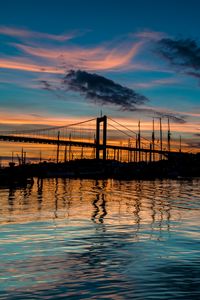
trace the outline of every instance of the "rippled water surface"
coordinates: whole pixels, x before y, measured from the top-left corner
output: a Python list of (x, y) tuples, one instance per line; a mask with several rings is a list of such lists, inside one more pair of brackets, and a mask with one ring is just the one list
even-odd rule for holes
[(135, 181), (95, 180), (47, 179), (40, 181), (36, 179), (32, 186), (0, 189), (0, 299), (151, 299), (200, 299), (200, 180)]

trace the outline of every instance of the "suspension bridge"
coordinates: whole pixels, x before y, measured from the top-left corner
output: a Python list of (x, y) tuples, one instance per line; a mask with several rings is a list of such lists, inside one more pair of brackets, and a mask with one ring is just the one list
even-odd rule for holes
[(165, 148), (163, 148), (163, 139), (161, 123), (161, 118), (160, 120), (159, 143), (158, 145), (156, 142), (153, 120), (153, 129), (151, 138), (149, 139), (141, 135), (140, 122), (138, 124), (138, 128), (137, 132), (109, 117), (105, 116), (100, 116), (102, 117), (94, 118), (79, 122), (62, 126), (50, 127), (39, 129), (7, 131), (0, 131), (0, 141), (19, 143), (30, 143), (39, 144), (56, 145), (56, 161), (60, 162), (60, 152), (62, 147), (64, 147), (64, 160), (72, 160), (75, 156), (73, 155), (74, 151), (79, 151), (81, 159), (87, 157), (90, 149), (92, 150), (92, 158), (101, 159), (112, 159), (120, 161), (136, 162), (145, 161), (153, 161), (166, 158), (172, 153), (180, 153), (176, 150), (171, 150), (170, 141), (171, 134), (168, 122), (167, 144)]

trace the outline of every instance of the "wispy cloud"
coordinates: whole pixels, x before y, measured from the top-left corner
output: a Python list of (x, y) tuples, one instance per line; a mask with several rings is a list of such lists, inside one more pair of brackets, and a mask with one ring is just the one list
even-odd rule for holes
[(48, 47), (40, 47), (39, 45), (31, 46), (24, 45), (20, 44), (14, 44), (14, 46), (22, 51), (26, 54), (43, 59), (49, 60), (52, 63), (56, 64), (61, 68), (69, 69), (72, 68), (76, 69), (79, 68), (87, 70), (94, 70), (98, 71), (119, 69), (124, 68), (129, 68), (131, 62), (141, 49), (143, 42), (136, 42), (131, 45), (124, 44), (124, 47), (117, 47), (110, 49), (105, 46), (100, 46), (88, 48), (75, 46), (61, 47), (52, 47), (51, 49)]
[(169, 86), (174, 85), (180, 83), (180, 82), (181, 81), (176, 78), (161, 78), (163, 79), (158, 79), (152, 80), (145, 82), (141, 82), (133, 84), (133, 87), (135, 87), (147, 89), (157, 87), (165, 86)]
[(61, 34), (55, 35), (57, 34), (52, 34), (40, 32), (32, 31), (27, 29), (19, 28), (12, 27), (0, 26), (0, 34), (2, 35), (11, 36), (9, 37), (23, 38), (28, 39), (26, 38), (37, 39), (45, 39), (49, 40), (63, 42), (72, 39), (81, 34), (81, 31), (73, 31), (65, 34)]
[(22, 58), (21, 59), (17, 58), (12, 58), (8, 59), (4, 58), (6, 59), (0, 59), (0, 68), (5, 69), (9, 69), (25, 71), (31, 72), (44, 73), (49, 73), (60, 74), (65, 72), (63, 70), (58, 68), (59, 67), (50, 66), (43, 64), (45, 65), (42, 65), (38, 63), (34, 63), (30, 61), (31, 62), (27, 62), (27, 60)]
[(9, 125), (9, 124), (14, 126), (18, 124), (33, 125), (32, 129), (33, 128), (36, 128), (38, 124), (39, 125), (44, 128), (48, 126), (62, 126), (75, 123), (86, 120), (86, 119), (91, 118), (91, 115), (87, 116), (71, 116), (69, 115), (66, 120), (66, 114), (60, 115), (56, 117), (54, 113), (39, 111), (35, 111), (35, 113), (31, 113), (27, 111), (23, 112), (17, 112), (16, 114), (16, 109), (8, 108), (10, 109), (5, 109), (1, 108), (0, 115), (1, 122), (0, 123), (0, 130), (3, 130), (2, 125)]
[(188, 141), (187, 143), (188, 147), (196, 149), (200, 149), (200, 142), (199, 141), (195, 141), (191, 140), (193, 141)]
[(167, 34), (163, 32), (159, 32), (153, 31), (146, 29), (148, 30), (145, 30), (132, 34), (136, 37), (141, 39), (145, 39), (153, 41), (157, 41), (167, 37), (169, 36)]
[(168, 109), (164, 108), (148, 106), (141, 105), (140, 107), (137, 107), (137, 112), (147, 116), (150, 117), (158, 117), (165, 118), (169, 119), (175, 123), (184, 124), (187, 122), (186, 117), (184, 114), (184, 113), (177, 112), (173, 112)]
[[(9, 56), (7, 51), (3, 56), (6, 62), (0, 67), (7, 68), (11, 68), (36, 72), (46, 72), (47, 70), (51, 70), (50, 72), (60, 73), (72, 69), (83, 69), (89, 71), (100, 71), (104, 72), (111, 71), (123, 71), (144, 70), (149, 71), (154, 70), (161, 71), (161, 69), (150, 61), (149, 63), (141, 60), (139, 56), (147, 51), (146, 47), (149, 43), (149, 41), (156, 41), (161, 38), (165, 37), (164, 33), (149, 31), (144, 31), (132, 34), (129, 34), (123, 38), (105, 42), (98, 45), (88, 46), (84, 46), (78, 45), (69, 41), (81, 34), (81, 31), (73, 31), (69, 33), (60, 35), (31, 31), (32, 30), (0, 26), (0, 35), (6, 35), (10, 37), (15, 37), (18, 41), (11, 40), (8, 45), (17, 50), (16, 54), (22, 60), (20, 65), (11, 54)], [(24, 58), (29, 58), (31, 66), (27, 66)], [(38, 69), (37, 65), (42, 65), (42, 67)], [(44, 42), (48, 40), (48, 45)], [(8, 63), (8, 61), (12, 61), (12, 63)], [(61, 42), (59, 44), (55, 42)]]

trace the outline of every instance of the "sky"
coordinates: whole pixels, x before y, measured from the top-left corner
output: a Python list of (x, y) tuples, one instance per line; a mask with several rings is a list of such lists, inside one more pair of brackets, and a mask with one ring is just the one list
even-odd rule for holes
[(18, 128), (22, 123), (25, 128), (52, 125), (62, 125), (72, 120), (80, 120), (98, 116), (101, 112), (127, 124), (141, 120), (141, 126), (146, 130), (151, 130), (152, 117), (162, 117), (164, 124), (169, 117), (176, 139), (181, 134), (190, 148), (199, 149), (200, 145), (199, 139), (200, 133), (200, 22), (199, 14), (200, 6), (199, 0), (122, 0), (106, 0), (96, 1), (88, 0), (26, 1), (18, 0), (11, 3), (7, 1), (1, 2), (0, 22), (0, 130)]

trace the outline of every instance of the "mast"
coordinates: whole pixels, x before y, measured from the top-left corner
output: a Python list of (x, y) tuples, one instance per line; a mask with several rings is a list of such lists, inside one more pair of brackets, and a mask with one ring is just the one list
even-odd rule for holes
[[(160, 118), (160, 151), (162, 151), (162, 120), (160, 116), (159, 120)], [(162, 152), (160, 155), (160, 160), (162, 160)]]
[(138, 141), (139, 155), (139, 163), (141, 160), (141, 141), (140, 126), (140, 121), (139, 119), (138, 126)]
[(152, 133), (152, 143), (153, 157), (153, 161), (155, 161), (155, 152), (154, 154), (155, 146), (155, 134), (154, 121), (154, 117), (153, 120), (153, 125), (152, 123), (153, 127), (152, 130), (153, 128)]
[(57, 159), (56, 160), (58, 164), (59, 161), (59, 153), (60, 141), (59, 143), (60, 139), (60, 131), (58, 131), (57, 140)]
[(65, 144), (64, 155), (64, 161), (66, 164), (67, 156), (67, 146)]
[(171, 147), (170, 143), (171, 141), (171, 137), (170, 126), (170, 122), (168, 117), (168, 150), (170, 153)]

